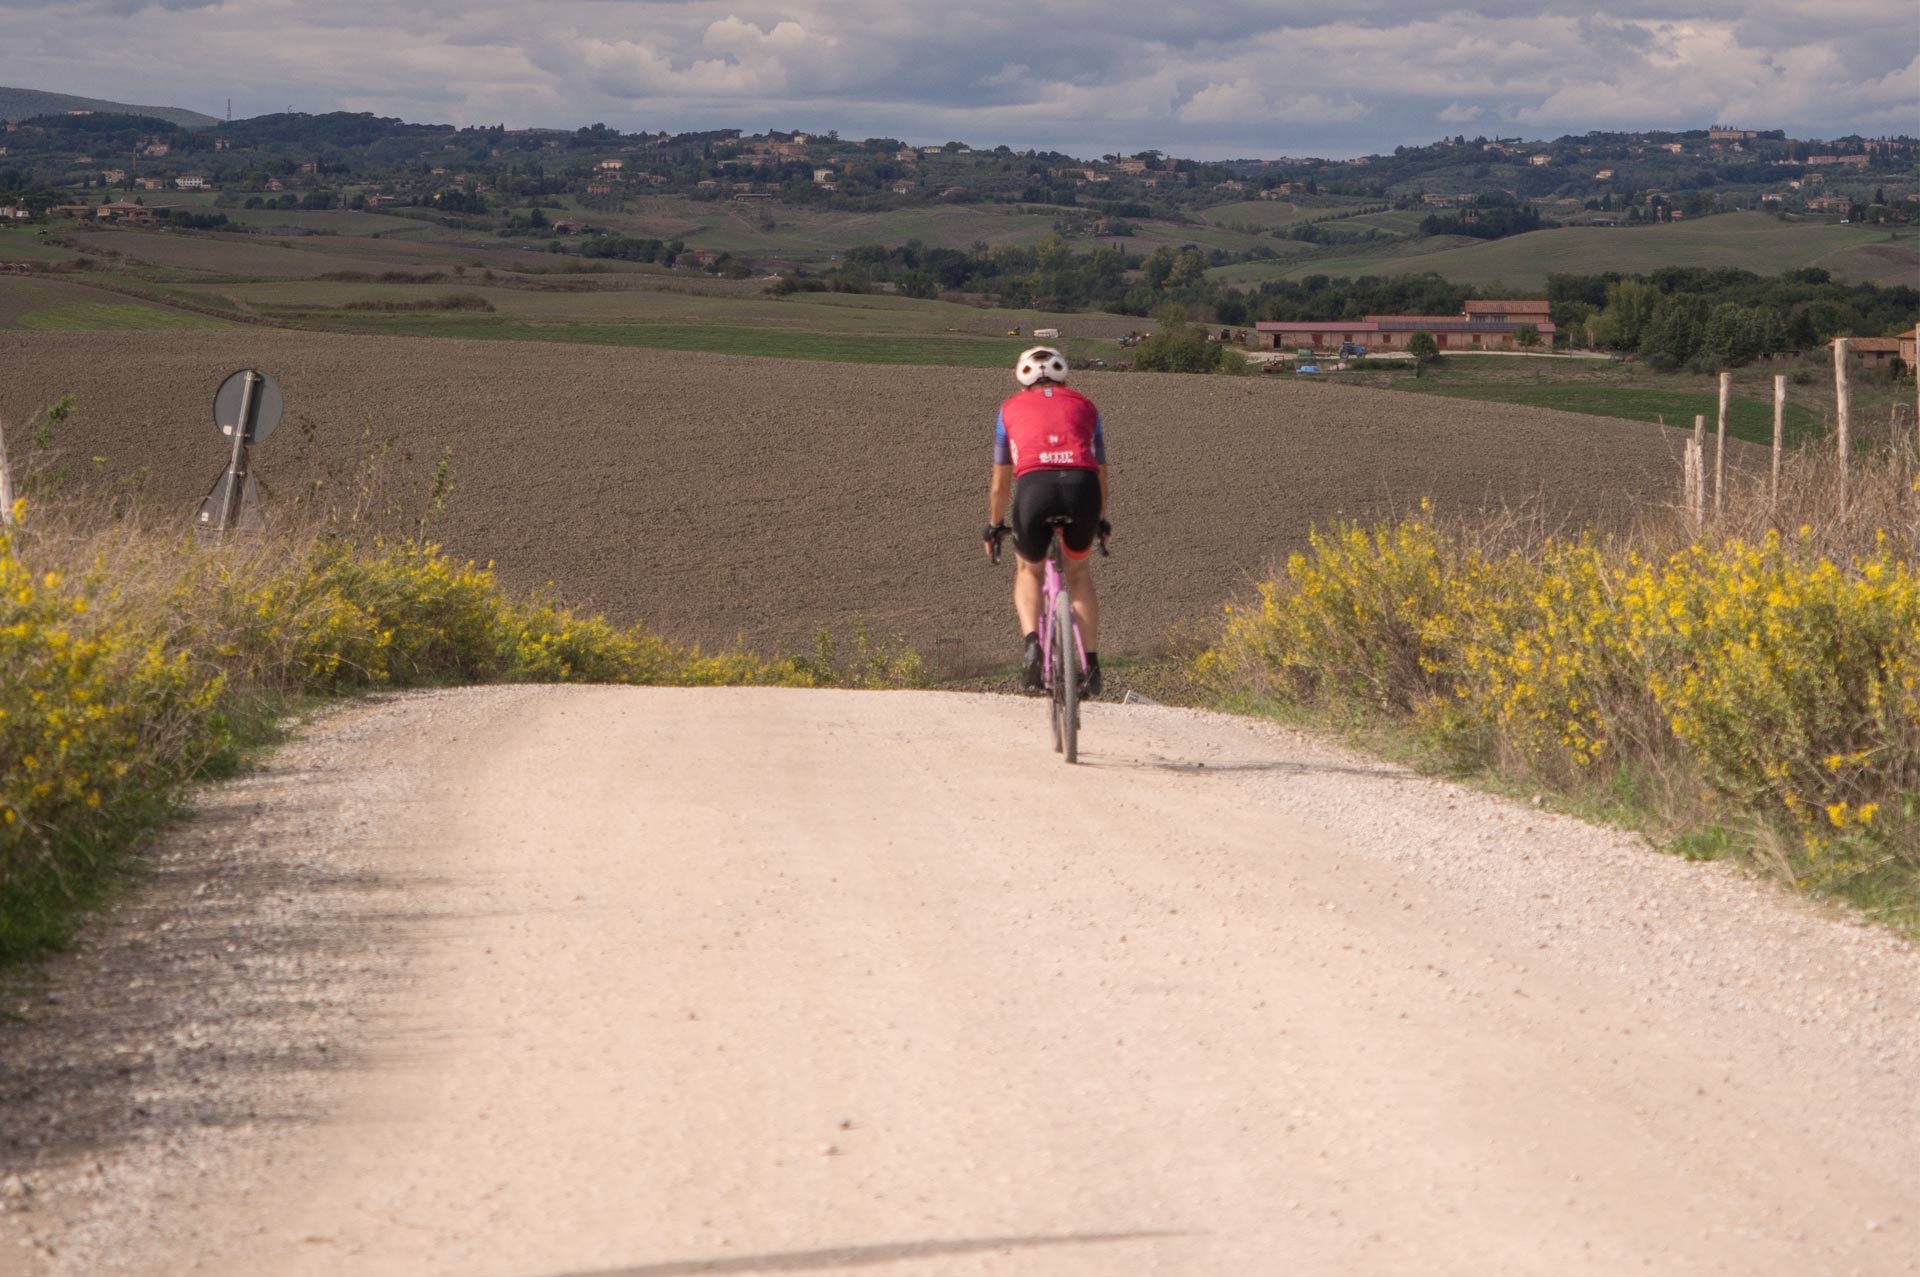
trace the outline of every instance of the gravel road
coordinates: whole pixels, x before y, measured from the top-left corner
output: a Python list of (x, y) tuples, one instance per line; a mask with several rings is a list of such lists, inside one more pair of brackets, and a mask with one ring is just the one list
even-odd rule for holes
[(212, 791), (156, 852), (149, 880), (36, 984), (6, 990), (0, 1061), (0, 1273), (593, 1277), (864, 1271), (905, 1274), (1908, 1273), (1920, 1271), (1920, 953), (1729, 869), (1658, 856), (1621, 835), (1378, 765), (1273, 726), (1167, 707), (1089, 707), (1082, 768), (1056, 762), (1037, 703), (953, 694), (498, 687), (366, 701), (317, 721), (260, 774)]

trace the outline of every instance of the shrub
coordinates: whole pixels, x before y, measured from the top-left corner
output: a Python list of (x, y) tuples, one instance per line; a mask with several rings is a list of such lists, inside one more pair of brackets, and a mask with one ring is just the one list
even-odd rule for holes
[(1161, 317), (1156, 331), (1141, 341), (1134, 351), (1133, 368), (1142, 371), (1189, 373), (1209, 373), (1220, 369), (1227, 355), (1222, 345), (1208, 340), (1206, 330), (1188, 321), (1182, 308), (1170, 307)]
[[(1627, 537), (1526, 538), (1501, 550), (1485, 525), (1442, 530), (1427, 513), (1378, 528), (1342, 526), (1315, 535), (1250, 607), (1230, 609), (1220, 641), (1198, 658), (1197, 672), (1221, 694), (1250, 695), (1403, 722), (1462, 766), (1500, 765), (1574, 791), (1609, 788), (1623, 775), (1661, 774), (1681, 797), (1670, 823), (1748, 818), (1792, 832), (1795, 878), (1824, 888), (1895, 870), (1920, 891), (1920, 583), (1907, 533), (1877, 532), (1839, 553), (1809, 526), (1745, 535), (1737, 527), (1757, 500), (1749, 490), (1734, 497), (1723, 532), (1681, 545), (1659, 524)], [(1912, 494), (1909, 462), (1892, 459), (1864, 466), (1855, 488), (1898, 517), (1896, 490)]]

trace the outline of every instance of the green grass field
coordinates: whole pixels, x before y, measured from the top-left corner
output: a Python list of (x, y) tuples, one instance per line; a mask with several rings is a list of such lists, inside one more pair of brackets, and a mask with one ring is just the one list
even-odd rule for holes
[(1009, 367), (1025, 343), (1021, 340), (958, 336), (946, 337), (809, 332), (711, 324), (651, 323), (580, 323), (524, 324), (494, 317), (367, 314), (320, 326), (388, 335), (546, 341), (692, 351), (813, 361), (984, 367)]
[[(578, 217), (627, 235), (681, 240), (693, 247), (813, 266), (824, 265), (852, 247), (873, 244), (895, 245), (917, 240), (928, 247), (967, 249), (977, 244), (1032, 244), (1050, 236), (1066, 211), (1026, 205), (930, 205), (867, 213), (836, 212), (765, 203), (701, 201), (669, 196), (641, 196), (629, 201), (625, 211), (579, 210)], [(1117, 241), (1133, 252), (1149, 252), (1163, 243), (1242, 251), (1269, 239), (1213, 224), (1138, 220), (1132, 238)], [(1115, 242), (1104, 238), (1081, 237), (1071, 241), (1080, 247)]]
[(59, 261), (72, 259), (77, 255), (71, 250), (41, 242), (40, 228), (15, 226), (0, 228), (0, 260), (21, 261)]
[[(1508, 403), (1583, 414), (1627, 419), (1690, 428), (1695, 414), (1705, 415), (1711, 432), (1717, 413), (1717, 391), (1581, 384), (1576, 382), (1525, 384), (1444, 380), (1433, 376), (1419, 378), (1403, 375), (1393, 378), (1393, 389), (1463, 399)], [(1772, 402), (1734, 396), (1729, 403), (1729, 436), (1770, 446), (1772, 435)], [(1786, 441), (1792, 445), (1818, 432), (1819, 421), (1807, 407), (1789, 401), (1783, 420)]]
[[(1552, 357), (1448, 355), (1417, 379), (1409, 372), (1336, 374), (1336, 379), (1439, 396), (1500, 402), (1656, 423), (1690, 429), (1694, 415), (1706, 416), (1710, 429), (1717, 413), (1717, 376), (1683, 372), (1663, 373), (1636, 362)], [(1773, 378), (1787, 376), (1784, 424), (1787, 443), (1796, 445), (1825, 436), (1835, 415), (1835, 393), (1831, 368), (1821, 357), (1765, 361), (1733, 370), (1729, 429), (1734, 437), (1763, 445), (1771, 443)], [(1913, 385), (1911, 379), (1893, 380), (1885, 371), (1860, 371), (1852, 381), (1854, 431), (1860, 447), (1873, 448), (1887, 442), (1897, 412), (1902, 434), (1911, 428)]]
[(38, 332), (80, 332), (134, 330), (186, 330), (230, 327), (225, 321), (197, 313), (130, 302), (75, 302), (27, 312), (14, 320), (15, 327)]
[(1319, 206), (1310, 201), (1265, 200), (1255, 199), (1233, 202), (1207, 208), (1202, 215), (1209, 221), (1222, 226), (1252, 226), (1268, 230), (1291, 225), (1312, 218), (1336, 214), (1342, 210), (1339, 204)]
[(1645, 272), (1664, 266), (1736, 267), (1767, 276), (1806, 266), (1819, 266), (1852, 283), (1911, 284), (1920, 274), (1920, 229), (1783, 222), (1761, 213), (1736, 213), (1650, 227), (1562, 227), (1489, 242), (1442, 237), (1378, 245), (1331, 247), (1323, 255), (1221, 268), (1215, 277), (1244, 286), (1270, 278), (1300, 279), (1315, 274), (1350, 277), (1433, 272), (1460, 283), (1537, 293), (1551, 272)]
[(1477, 242), (1461, 237), (1447, 236), (1410, 241), (1402, 238), (1385, 239), (1374, 244), (1320, 247), (1295, 241), (1269, 241), (1271, 247), (1282, 250), (1292, 245), (1297, 251), (1282, 257), (1215, 268), (1208, 274), (1226, 285), (1253, 288), (1270, 279), (1298, 280), (1315, 275), (1355, 278), (1368, 275), (1418, 273), (1427, 268), (1415, 264), (1433, 252), (1433, 246), (1444, 248)]

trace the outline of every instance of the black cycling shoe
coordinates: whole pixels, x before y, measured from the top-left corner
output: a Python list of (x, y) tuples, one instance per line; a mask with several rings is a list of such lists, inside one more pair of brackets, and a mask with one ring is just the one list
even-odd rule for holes
[(1101, 668), (1096, 662), (1086, 672), (1083, 693), (1089, 699), (1100, 697), (1103, 689), (1103, 680)]
[(1044, 689), (1042, 649), (1036, 637), (1025, 641), (1021, 672), (1021, 688), (1029, 692), (1037, 692)]

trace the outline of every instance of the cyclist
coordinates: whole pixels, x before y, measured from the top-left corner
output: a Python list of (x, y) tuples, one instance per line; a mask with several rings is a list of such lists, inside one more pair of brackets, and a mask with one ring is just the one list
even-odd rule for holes
[(995, 534), (1012, 505), (1012, 529), (1017, 566), (1013, 599), (1023, 639), (1022, 686), (1031, 692), (1044, 686), (1038, 628), (1044, 580), (1043, 566), (1052, 531), (1046, 520), (1062, 515), (1071, 520), (1061, 528), (1067, 583), (1087, 657), (1086, 695), (1099, 696), (1103, 684), (1098, 657), (1098, 603), (1088, 559), (1096, 538), (1111, 534), (1106, 520), (1108, 479), (1103, 433), (1099, 413), (1090, 399), (1066, 386), (1068, 364), (1060, 351), (1044, 346), (1026, 350), (1016, 362), (1015, 377), (1022, 388), (1002, 403), (997, 423), (984, 549), (991, 556)]

